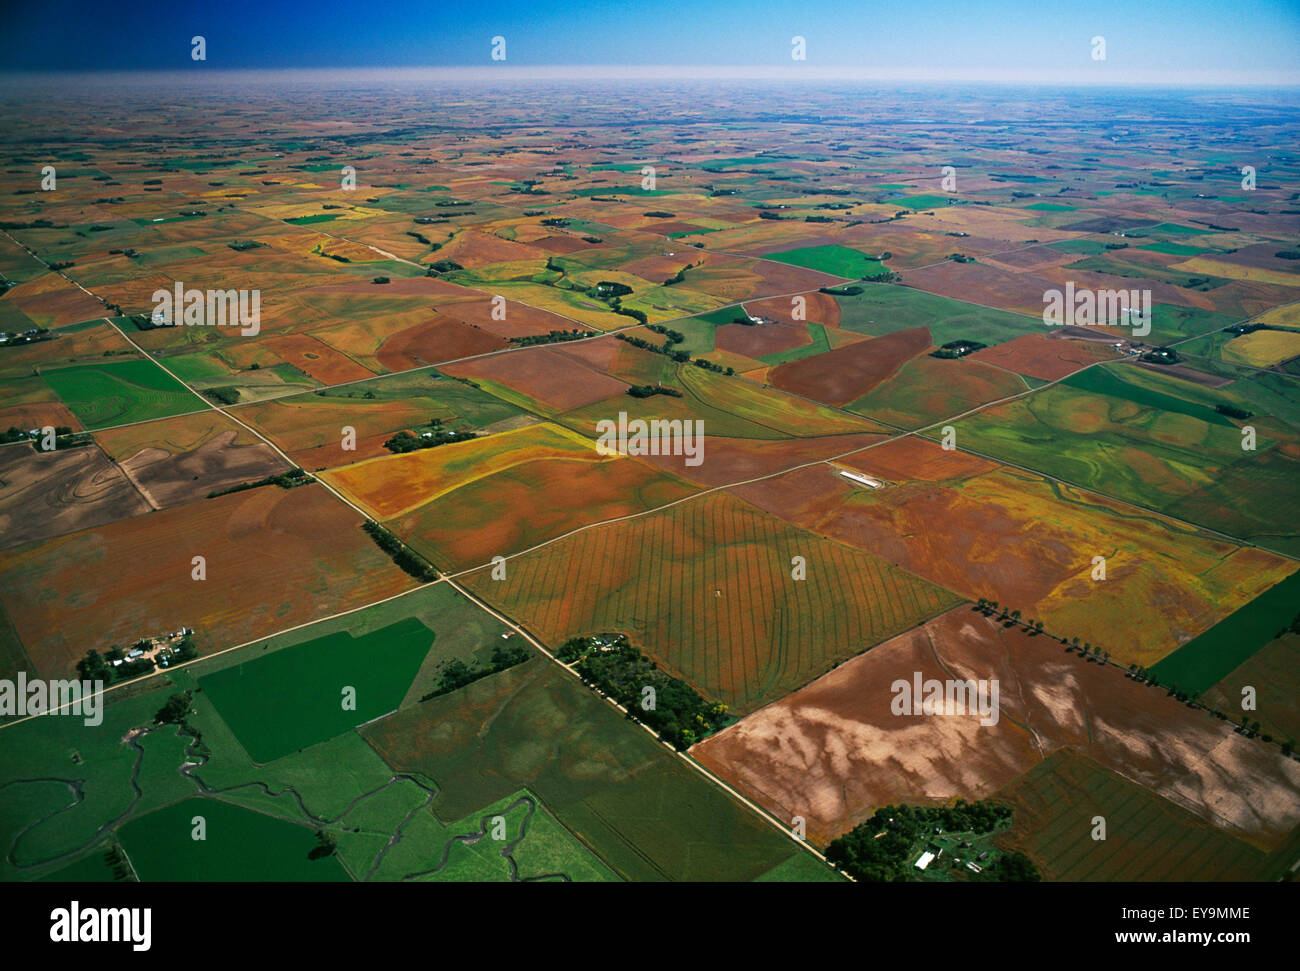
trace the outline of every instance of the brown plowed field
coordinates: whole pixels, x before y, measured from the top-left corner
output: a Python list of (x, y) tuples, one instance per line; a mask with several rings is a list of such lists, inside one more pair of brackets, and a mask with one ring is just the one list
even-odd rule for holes
[(844, 405), (864, 395), (895, 372), (905, 362), (929, 349), (932, 341), (927, 327), (916, 327), (841, 347), (837, 349), (777, 366), (769, 372), (769, 381), (775, 387), (828, 404)]
[(393, 371), (400, 371), (503, 349), (511, 345), (496, 335), (443, 314), (425, 323), (400, 331), (385, 339), (376, 352), (376, 357), (383, 366)]
[(1102, 361), (1115, 359), (1119, 355), (1106, 343), (1054, 339), (1044, 334), (1030, 334), (974, 352), (970, 358), (1043, 380), (1054, 381), (1063, 378), (1088, 365)]
[(118, 468), (94, 444), (50, 452), (37, 452), (28, 446), (19, 444), (0, 447), (0, 549), (39, 539), (44, 539), (142, 514), (151, 508)]
[[(268, 486), (184, 505), (0, 553), (0, 596), (27, 651), (44, 676), (67, 676), (89, 648), (102, 650), (184, 625), (195, 628), (197, 646), (204, 652), (242, 642), (397, 593), (415, 584), (362, 532), (360, 516), (316, 484), (286, 490)], [(205, 556), (207, 580), (192, 580), (192, 556)]]
[(622, 394), (626, 389), (626, 383), (587, 367), (572, 358), (543, 347), (530, 347), (506, 354), (454, 364), (441, 369), (448, 375), (497, 382), (556, 412), (566, 411)]
[(326, 385), (332, 385), (373, 377), (372, 372), (337, 350), (306, 334), (295, 334), (268, 338), (265, 343), (284, 360)]

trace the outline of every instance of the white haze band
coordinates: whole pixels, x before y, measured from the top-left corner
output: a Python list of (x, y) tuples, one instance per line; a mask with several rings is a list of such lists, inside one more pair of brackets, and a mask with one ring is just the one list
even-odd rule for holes
[(703, 459), (703, 420), (634, 419), (629, 422), (627, 412), (619, 412), (618, 420), (602, 419), (595, 424), (598, 435), (596, 449), (599, 454), (609, 456), (621, 454), (631, 456), (658, 455), (674, 455), (685, 456), (685, 465), (693, 467), (701, 464)]

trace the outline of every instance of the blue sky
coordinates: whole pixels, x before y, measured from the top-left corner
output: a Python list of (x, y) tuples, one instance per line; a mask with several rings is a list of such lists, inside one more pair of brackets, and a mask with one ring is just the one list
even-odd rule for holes
[[(348, 3), (290, 0), (133, 3), (128, 0), (9, 0), (0, 7), (0, 64), (7, 70), (93, 70), (423, 67), (493, 70), (503, 74), (619, 73), (608, 69), (668, 67), (670, 76), (707, 71), (744, 76), (785, 75), (1131, 83), (1300, 83), (1300, 3), (1295, 0), (1146, 0), (1006, 0), (854, 2), (747, 0), (625, 0), (554, 0), (448, 3), (437, 0), (354, 0)], [(199, 67), (190, 58), (190, 38), (198, 33), (207, 39), (207, 60)], [(490, 60), (490, 38), (506, 37), (506, 63)], [(791, 60), (791, 37), (806, 37), (807, 60)], [(1106, 60), (1093, 61), (1091, 39), (1099, 34), (1106, 40)]]

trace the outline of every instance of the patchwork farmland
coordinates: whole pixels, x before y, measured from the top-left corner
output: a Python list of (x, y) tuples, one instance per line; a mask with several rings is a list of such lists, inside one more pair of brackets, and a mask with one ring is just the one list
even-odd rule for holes
[[(1276, 884), (1300, 874), (1300, 475), (1300, 127), (1294, 90), (902, 85), (823, 80), (523, 78), (542, 49), (506, 23), (512, 57), (493, 78), (242, 75), (213, 25), (211, 55), (162, 87), (152, 78), (0, 83), (0, 640), (0, 878), (35, 894), (47, 884), (295, 884), (268, 912), (290, 922), (304, 901), (336, 902), (337, 882), (826, 882), (891, 923), (900, 905), (934, 920), (934, 901), (868, 882)], [(1058, 885), (1003, 898), (971, 885), (957, 909), (1004, 906), (1056, 932), (1075, 906)], [(207, 310), (229, 294), (257, 294), (256, 318), (231, 327)], [(580, 42), (602, 53), (605, 20), (587, 17)], [(347, 20), (360, 47), (378, 8)], [(206, 297), (166, 313), (157, 293)], [(809, 28), (810, 69), (827, 47)]]

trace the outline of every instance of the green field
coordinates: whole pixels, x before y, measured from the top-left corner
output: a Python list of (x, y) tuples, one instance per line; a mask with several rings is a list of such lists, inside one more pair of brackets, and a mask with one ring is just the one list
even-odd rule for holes
[(865, 284), (863, 293), (853, 296), (836, 296), (841, 312), (840, 328), (875, 337), (918, 326), (929, 327), (934, 344), (939, 345), (958, 340), (971, 340), (990, 346), (1032, 333), (1042, 333), (1042, 320), (930, 294), (904, 286)]
[[(1061, 383), (1066, 386), (1094, 393), (1115, 396), (1131, 402), (1144, 409), (1155, 409), (1171, 413), (1189, 415), (1211, 424), (1234, 427), (1228, 418), (1214, 410), (1212, 403), (1203, 404), (1162, 392), (1135, 380), (1124, 380), (1115, 369), (1104, 367), (1093, 367), (1072, 374)], [(1128, 367), (1123, 373), (1128, 377), (1140, 379), (1143, 375)], [(1184, 384), (1187, 389), (1196, 389), (1197, 397), (1201, 396), (1201, 389), (1194, 385)], [(1204, 394), (1205, 399), (1213, 400), (1213, 394)], [(1229, 404), (1227, 399), (1215, 403)]]
[(773, 366), (831, 350), (825, 327), (821, 324), (809, 322), (807, 326), (812, 340), (810, 344), (761, 356), (759, 360), (766, 364)]
[(77, 365), (41, 372), (42, 379), (90, 430), (202, 410), (204, 403), (150, 360), (126, 360), (90, 365)]
[(396, 771), (419, 773), (442, 787), (433, 809), (442, 818), (464, 818), (525, 788), (542, 799), (558, 821), (590, 848), (621, 878), (645, 880), (752, 880), (803, 852), (788, 838), (725, 795), (553, 663), (538, 658), (449, 694), (409, 708), (361, 728), (362, 734)]
[[(997, 843), (1025, 851), (1038, 865), (1046, 881), (1199, 881), (1276, 879), (1288, 864), (1208, 824), (1176, 804), (1068, 749), (1060, 749), (998, 792), (998, 800), (1014, 806), (1013, 826)], [(1094, 840), (1091, 835), (1097, 815), (1106, 820), (1106, 839)]]
[(1285, 553), (1300, 547), (1300, 526), (1287, 511), (1294, 497), (1294, 479), (1283, 444), (1296, 441), (1293, 429), (1261, 414), (1250, 419), (1258, 434), (1256, 451), (1243, 451), (1241, 430), (1212, 408), (1216, 401), (1249, 408), (1251, 403), (1228, 389), (1212, 389), (1132, 365), (1119, 364), (1087, 369), (1068, 381), (1045, 387), (1022, 399), (998, 405), (956, 423), (959, 446), (1040, 472)]
[(1153, 666), (1151, 672), (1162, 684), (1173, 685), (1183, 692), (1203, 692), (1212, 687), (1276, 637), (1279, 631), (1287, 628), (1300, 610), (1300, 572), (1295, 572)]
[[(318, 843), (312, 829), (213, 799), (193, 797), (128, 822), (119, 829), (119, 840), (141, 880), (199, 882), (272, 881), (344, 882), (350, 878), (334, 855), (312, 861), (308, 855)], [(204, 819), (205, 839), (193, 839), (196, 818)]]
[(947, 195), (931, 194), (920, 194), (922, 195), (910, 196), (888, 200), (891, 204), (904, 206), (916, 210), (942, 208), (952, 204), (952, 197)]
[[(262, 764), (325, 740), (398, 707), (433, 642), (433, 632), (417, 620), (410, 618), (357, 638), (346, 632), (332, 633), (201, 677), (199, 682), (255, 762)], [(355, 709), (343, 708), (344, 688), (355, 689)]]
[(340, 214), (334, 213), (321, 213), (312, 215), (286, 219), (285, 222), (295, 225), (308, 225), (331, 221), (339, 218)]
[(764, 258), (855, 280), (884, 273), (887, 269), (883, 264), (854, 249), (838, 245), (824, 245), (799, 248), (764, 254)]

